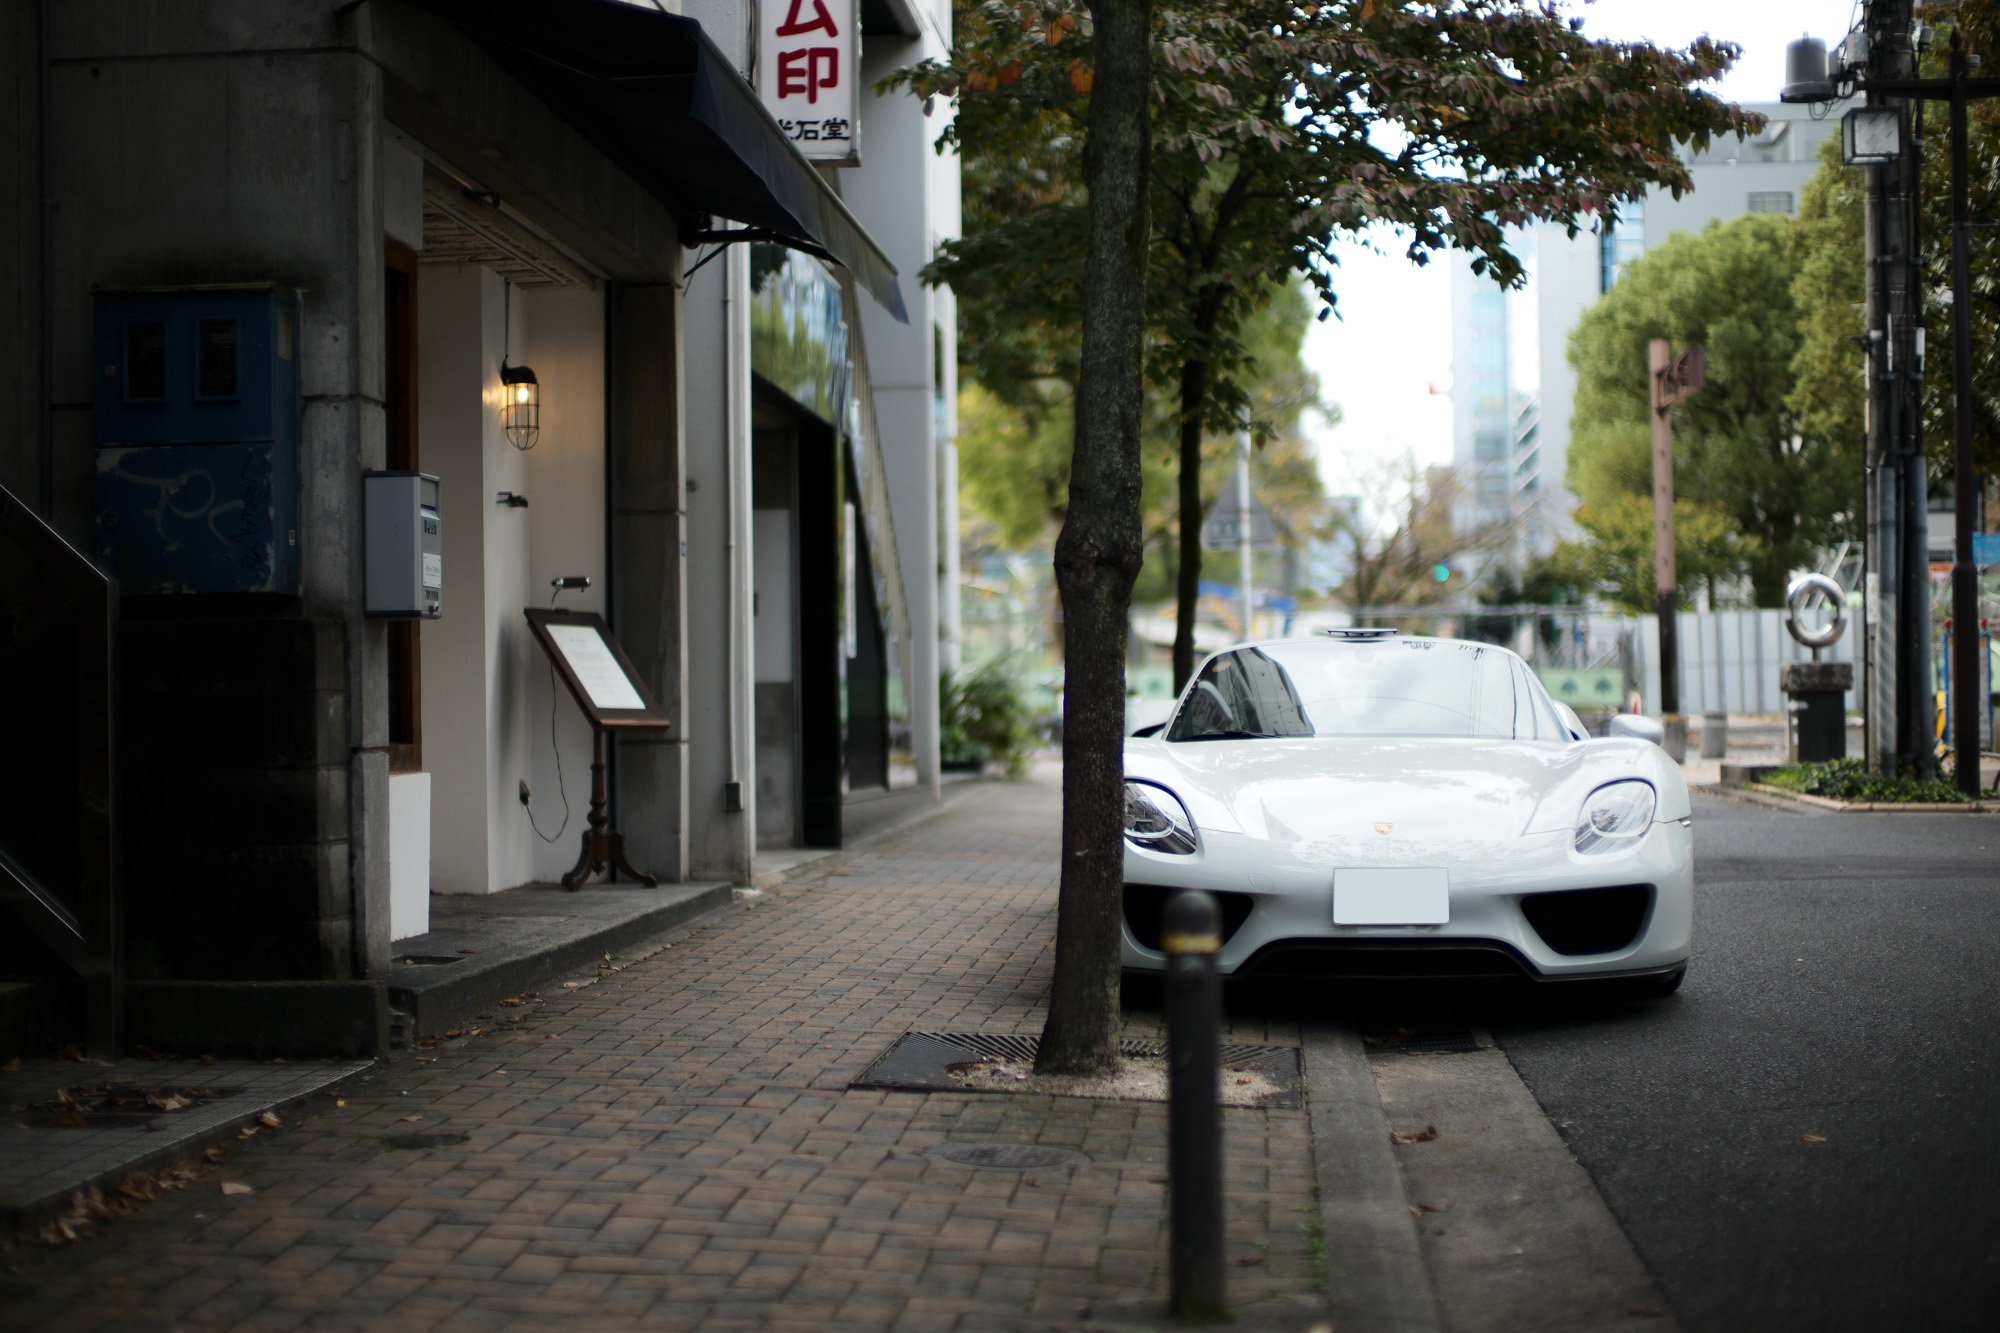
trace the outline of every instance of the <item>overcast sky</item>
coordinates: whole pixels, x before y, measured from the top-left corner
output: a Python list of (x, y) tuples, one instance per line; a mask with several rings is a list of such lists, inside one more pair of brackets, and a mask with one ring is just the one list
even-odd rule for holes
[[(1339, 427), (1318, 432), (1321, 471), (1332, 494), (1351, 490), (1353, 479), (1411, 452), (1423, 463), (1450, 461), (1451, 448), (1451, 360), (1447, 267), (1440, 261), (1418, 269), (1402, 258), (1402, 244), (1387, 236), (1380, 255), (1353, 243), (1343, 248), (1339, 283), (1341, 316), (1315, 326), (1307, 344), (1307, 360), (1321, 376), (1325, 397), (1343, 409)], [(1589, 35), (1681, 47), (1703, 33), (1741, 45), (1744, 54), (1715, 91), (1736, 102), (1774, 102), (1783, 74), (1785, 44), (1806, 31), (1833, 45), (1859, 17), (1853, 0), (1605, 0), (1586, 4), (1563, 0), (1565, 12), (1582, 16)]]

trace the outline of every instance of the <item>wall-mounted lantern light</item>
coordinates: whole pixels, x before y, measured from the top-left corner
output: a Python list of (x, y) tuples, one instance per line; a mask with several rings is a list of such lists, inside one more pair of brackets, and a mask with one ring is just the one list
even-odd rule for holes
[(503, 360), (500, 377), (503, 387), (502, 423), (506, 439), (518, 449), (525, 450), (533, 448), (539, 436), (539, 384), (534, 372), (528, 366), (510, 366)]

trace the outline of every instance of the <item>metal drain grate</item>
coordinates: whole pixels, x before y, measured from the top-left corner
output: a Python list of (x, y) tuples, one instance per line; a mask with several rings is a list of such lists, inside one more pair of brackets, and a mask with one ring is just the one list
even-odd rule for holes
[[(853, 1082), (850, 1087), (922, 1091), (983, 1092), (990, 1090), (969, 1088), (951, 1075), (950, 1066), (985, 1057), (1032, 1064), (1038, 1050), (1038, 1036), (935, 1032), (911, 1032), (903, 1035)], [(1298, 1048), (1226, 1043), (1219, 1050), (1223, 1072), (1259, 1072), (1280, 1090), (1262, 1101), (1262, 1106), (1295, 1108), (1301, 1104)], [(1129, 1039), (1120, 1040), (1121, 1054), (1133, 1057), (1158, 1057), (1166, 1054), (1164, 1042)]]
[(1429, 1054), (1472, 1053), (1483, 1049), (1476, 1034), (1468, 1030), (1443, 1033), (1416, 1034), (1404, 1028), (1391, 1033), (1363, 1036), (1363, 1043), (1370, 1054)]

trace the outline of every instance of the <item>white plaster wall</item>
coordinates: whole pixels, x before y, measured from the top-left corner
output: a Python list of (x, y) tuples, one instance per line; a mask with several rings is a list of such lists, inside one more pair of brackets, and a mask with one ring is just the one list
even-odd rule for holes
[[(514, 609), (510, 631), (518, 637), (526, 672), (528, 781), (533, 795), (533, 813), (543, 835), (554, 835), (563, 822), (563, 791), (571, 809), (567, 827), (551, 844), (529, 830), (530, 879), (553, 882), (575, 865), (590, 801), (592, 740), (590, 725), (558, 679), (552, 686), (546, 656), (527, 631), (521, 607), (548, 605), (553, 578), (580, 574), (593, 580), (591, 589), (563, 592), (555, 604), (566, 609), (604, 611), (605, 530), (604, 523), (603, 299), (601, 293), (559, 288), (528, 293), (526, 339), (516, 336), (516, 354), (537, 372), (541, 390), (542, 430), (538, 445), (526, 455), (529, 507), (526, 511), (529, 550), (527, 600)], [(514, 799), (509, 817), (525, 829), (528, 813)], [(517, 318), (524, 304), (522, 291), (513, 296)], [(549, 735), (553, 702), (556, 741)]]
[[(527, 652), (531, 646), (521, 611), (528, 598), (528, 512), (495, 505), (497, 491), (528, 491), (528, 456), (506, 443), (499, 430), (499, 369), (502, 359), (505, 288), (499, 276), (483, 268), (423, 268), (419, 300), (419, 466), (440, 478), (444, 595), (442, 617), (422, 625), (422, 716), (425, 769), (433, 774), (431, 891), (481, 894), (519, 885), (529, 879), (529, 833), (519, 811), (515, 785), (527, 772)], [(511, 317), (513, 345), (524, 347), (528, 311), (517, 299)]]
[(389, 815), (390, 940), (395, 941), (426, 933), (429, 929), (432, 774), (425, 772), (390, 775), (388, 779)]
[[(956, 552), (941, 549), (941, 446), (949, 443), (950, 416), (940, 432), (934, 408), (934, 328), (944, 328), (946, 352), (955, 364), (955, 313), (947, 295), (925, 287), (916, 277), (941, 240), (958, 233), (958, 161), (937, 155), (932, 145), (947, 121), (923, 114), (921, 101), (903, 93), (863, 101), (863, 167), (841, 173), (841, 195), (898, 269), (910, 322), (901, 325), (872, 300), (863, 299), (860, 308), (913, 641), (910, 689), (912, 744), (920, 783), (938, 783), (938, 678), (941, 640), (955, 618), (940, 612), (956, 592)], [(863, 55), (863, 81), (871, 84), (898, 68), (926, 57), (944, 55), (944, 37), (933, 12), (920, 39), (868, 38)], [(947, 370), (947, 404), (954, 401), (955, 374)]]

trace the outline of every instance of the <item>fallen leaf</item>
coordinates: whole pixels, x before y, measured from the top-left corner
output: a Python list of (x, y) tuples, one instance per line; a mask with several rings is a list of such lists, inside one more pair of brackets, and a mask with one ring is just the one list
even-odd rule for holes
[(217, 1057), (212, 1054), (204, 1054), (199, 1057), (200, 1064), (211, 1065), (217, 1063)]
[(1390, 1135), (1392, 1144), (1405, 1145), (1434, 1140), (1439, 1136), (1439, 1132), (1435, 1126), (1431, 1125), (1421, 1132), (1407, 1133), (1392, 1131)]
[(414, 1113), (398, 1118), (404, 1122), (417, 1122), (423, 1119), (422, 1113)]
[(574, 989), (579, 987), (580, 983), (573, 981), (566, 981), (562, 983), (563, 989)]
[(287, 1064), (290, 1062), (284, 1057), (273, 1057), (270, 1062), (274, 1064)]
[(237, 1136), (240, 1139), (246, 1139), (256, 1135), (259, 1131), (258, 1126), (252, 1125), (243, 1128)]
[(233, 1196), (248, 1195), (254, 1193), (253, 1187), (246, 1183), (235, 1181), (222, 1181), (220, 1187), (221, 1193), (226, 1196)]
[(336, 1098), (335, 1101), (336, 1108), (345, 1108), (347, 1104), (346, 1100), (341, 1098)]
[(1260, 1265), (1266, 1262), (1267, 1256), (1260, 1254), (1241, 1256), (1235, 1261), (1237, 1265), (1246, 1267)]
[(259, 1124), (269, 1128), (275, 1128), (280, 1126), (282, 1122), (278, 1116), (272, 1112), (266, 1111), (257, 1115), (256, 1119)]
[(499, 1002), (502, 1007), (519, 1007), (524, 1002), (518, 998), (504, 998)]
[(1810, 1133), (1804, 1133), (1799, 1136), (1801, 1143), (1812, 1144), (1827, 1143), (1826, 1137)]
[(204, 1149), (204, 1156), (211, 1161), (219, 1161), (223, 1159), (225, 1155), (224, 1151), (218, 1147), (210, 1147)]

